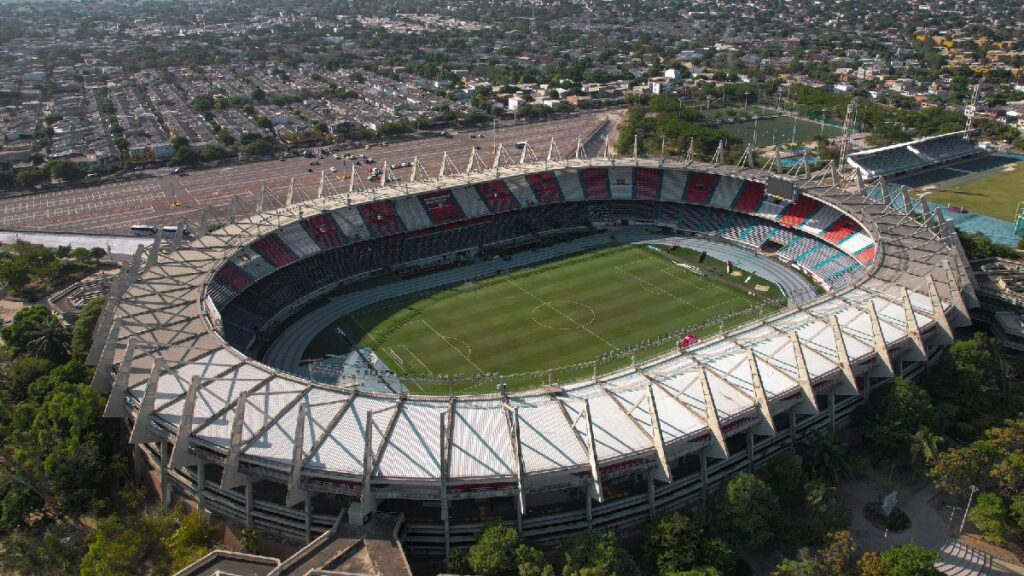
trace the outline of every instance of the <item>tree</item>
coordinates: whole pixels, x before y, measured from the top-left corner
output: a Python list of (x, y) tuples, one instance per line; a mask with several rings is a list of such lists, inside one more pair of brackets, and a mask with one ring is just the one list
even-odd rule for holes
[(554, 569), (552, 565), (546, 561), (541, 551), (537, 549), (521, 543), (515, 550), (516, 563), (518, 568), (517, 572), (518, 576), (554, 576)]
[(46, 173), (42, 170), (34, 168), (26, 168), (18, 171), (15, 175), (15, 182), (18, 186), (25, 187), (34, 186), (43, 183), (46, 179)]
[(493, 524), (486, 527), (478, 540), (469, 550), (467, 558), (469, 565), (474, 572), (484, 576), (514, 576), (516, 572), (516, 550), (520, 543), (519, 536), (515, 529), (501, 524)]
[(608, 531), (587, 530), (575, 534), (565, 539), (560, 547), (564, 562), (563, 576), (599, 575), (604, 576), (630, 576), (638, 574), (637, 566), (628, 553), (616, 545), (614, 532)]
[(188, 166), (195, 165), (200, 160), (199, 156), (191, 147), (186, 144), (185, 146), (177, 147), (171, 159), (171, 164), (177, 166)]
[(720, 491), (713, 505), (714, 524), (723, 537), (739, 550), (752, 551), (774, 539), (774, 527), (779, 514), (779, 500), (764, 481), (748, 473), (741, 472), (729, 480), (724, 489)]
[(251, 527), (244, 527), (241, 533), (240, 545), (243, 552), (255, 553), (259, 545), (259, 535), (258, 531)]
[(818, 477), (833, 484), (838, 484), (840, 480), (849, 474), (849, 464), (847, 460), (844, 447), (838, 440), (834, 431), (817, 435), (809, 440), (808, 445), (810, 452), (808, 462), (811, 469)]
[(234, 143), (235, 139), (231, 132), (226, 129), (222, 128), (217, 132), (217, 139), (226, 145), (230, 145)]
[(44, 376), (50, 371), (51, 363), (47, 359), (28, 356), (22, 356), (14, 359), (0, 375), (0, 387), (2, 387), (2, 394), (0, 398), (9, 405), (14, 405), (24, 401), (28, 398), (28, 392), (30, 384), (39, 378)]
[(911, 462), (918, 468), (931, 465), (935, 458), (939, 452), (939, 447), (944, 439), (927, 428), (921, 428), (912, 438), (910, 454)]
[(970, 510), (969, 519), (985, 536), (995, 544), (1002, 545), (1013, 536), (1009, 517), (1003, 500), (996, 494), (989, 492), (983, 492), (977, 496), (975, 504)]
[(779, 498), (781, 506), (790, 508), (800, 506), (804, 501), (804, 494), (803, 487), (806, 480), (802, 458), (796, 454), (788, 453), (772, 459), (765, 469), (764, 478), (767, 483)]
[(913, 435), (922, 428), (933, 428), (937, 415), (928, 393), (909, 380), (900, 377), (880, 392), (872, 396), (869, 406), (865, 432), (865, 439), (871, 448), (881, 455), (891, 457), (907, 453), (910, 448)]
[(28, 354), (39, 357), (52, 358), (60, 362), (66, 357), (69, 343), (69, 337), (66, 329), (61, 320), (44, 307), (37, 305), (18, 310), (11, 323), (4, 327), (0, 332), (6, 345), (15, 355)]
[(694, 567), (697, 563), (700, 543), (704, 535), (704, 529), (695, 519), (677, 512), (660, 517), (656, 521), (645, 526), (642, 538), (643, 559), (646, 571), (651, 574), (685, 570)]
[(913, 543), (909, 543), (892, 548), (881, 553), (866, 553), (857, 564), (863, 576), (938, 576), (939, 572), (933, 567), (937, 557), (935, 553), (924, 549)]
[(99, 320), (99, 316), (103, 311), (103, 307), (106, 303), (106, 296), (97, 296), (84, 305), (79, 313), (71, 332), (71, 352), (72, 356), (83, 362), (89, 353), (89, 349), (92, 345), (92, 334), (96, 329), (96, 324)]
[(84, 174), (77, 164), (66, 160), (61, 160), (57, 161), (50, 161), (44, 165), (44, 170), (50, 175), (58, 180), (67, 181), (77, 181), (84, 177)]
[(217, 533), (217, 526), (212, 523), (207, 516), (197, 511), (181, 516), (179, 525), (171, 536), (163, 540), (163, 545), (167, 548), (169, 556), (172, 560), (172, 570), (177, 571), (187, 566), (207, 554), (214, 546)]

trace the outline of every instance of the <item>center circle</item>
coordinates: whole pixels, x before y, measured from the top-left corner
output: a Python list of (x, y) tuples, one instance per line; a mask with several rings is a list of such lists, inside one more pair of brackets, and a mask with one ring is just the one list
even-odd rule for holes
[(557, 300), (540, 304), (533, 308), (531, 315), (534, 322), (543, 327), (558, 331), (568, 331), (583, 328), (594, 322), (596, 315), (594, 311), (590, 306), (574, 301)]

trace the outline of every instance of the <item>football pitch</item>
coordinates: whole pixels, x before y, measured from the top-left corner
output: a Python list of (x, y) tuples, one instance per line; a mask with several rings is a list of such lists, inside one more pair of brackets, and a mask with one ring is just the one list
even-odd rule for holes
[(1019, 201), (1024, 201), (1024, 163), (1016, 162), (981, 172), (961, 176), (940, 182), (923, 188), (928, 202), (962, 207), (971, 212), (1013, 222)]
[[(514, 374), (557, 370), (557, 377), (566, 380), (592, 374), (594, 368), (574, 366), (690, 326), (697, 335), (705, 337), (778, 309), (779, 288), (746, 272), (722, 277), (701, 275), (680, 263), (694, 261), (697, 254), (683, 248), (625, 245), (595, 251), (408, 299), (384, 302), (342, 318), (320, 333), (306, 350), (305, 357), (347, 353), (353, 343), (373, 349), (398, 376), (418, 376), (404, 380), (412, 392), (432, 394), (494, 392), (493, 382), (474, 390), (437, 383), (442, 375)], [(506, 380), (509, 389), (528, 388), (545, 382), (539, 376)], [(675, 347), (675, 340), (644, 348), (642, 356), (649, 357)], [(598, 368), (602, 372), (622, 367), (631, 360), (620, 356)], [(706, 270), (721, 269), (722, 264), (707, 258)], [(716, 318), (730, 315), (723, 323)]]

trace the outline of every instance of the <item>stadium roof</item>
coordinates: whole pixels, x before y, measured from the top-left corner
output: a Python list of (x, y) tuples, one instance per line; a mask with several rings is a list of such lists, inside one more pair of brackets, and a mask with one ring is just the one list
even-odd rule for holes
[(914, 172), (982, 153), (982, 149), (971, 142), (965, 136), (965, 131), (959, 131), (876, 148), (852, 154), (847, 157), (848, 163), (861, 171), (863, 176), (871, 178)]
[[(218, 314), (203, 292), (214, 271), (241, 246), (313, 211), (346, 206), (348, 197), (331, 197), (266, 211), (193, 240), (189, 246), (143, 260), (141, 251), (127, 274), (139, 276), (122, 293), (115, 289), (106, 321), (111, 323), (110, 337), (92, 350), (98, 361), (96, 388), (111, 390), (107, 416), (134, 418), (131, 443), (172, 440), (171, 466), (196, 464), (197, 454), (224, 462), (223, 488), (237, 486), (245, 473), (288, 482), (290, 503), (310, 487), (358, 496), (365, 489), (436, 499), (444, 488), (473, 495), (522, 493), (552, 485), (591, 485), (600, 492), (600, 479), (654, 463), (670, 476), (668, 460), (708, 445), (726, 451), (725, 437), (731, 428), (747, 425), (772, 426), (771, 415), (792, 408), (815, 412), (814, 393), (854, 394), (853, 374), (892, 375), (891, 353), (901, 349), (926, 354), (924, 338), (951, 339), (949, 316), (963, 320), (973, 294), (956, 242), (950, 243), (948, 223), (924, 224), (855, 190), (800, 181), (801, 189), (860, 221), (880, 246), (868, 275), (857, 284), (709, 340), (700, 345), (591, 381), (512, 394), (449, 398), (364, 392), (321, 384), (269, 368), (229, 347), (215, 329)], [(695, 169), (763, 181), (767, 174), (756, 169), (665, 161), (664, 167)], [(612, 165), (610, 160), (572, 161), (516, 166), (501, 174)], [(457, 176), (458, 183), (494, 179), (490, 172)], [(456, 179), (422, 184), (422, 189), (451, 187)], [(383, 195), (408, 194), (410, 186), (380, 190)], [(109, 382), (109, 367), (121, 363), (114, 382)], [(658, 167), (658, 161), (638, 160), (637, 165)]]

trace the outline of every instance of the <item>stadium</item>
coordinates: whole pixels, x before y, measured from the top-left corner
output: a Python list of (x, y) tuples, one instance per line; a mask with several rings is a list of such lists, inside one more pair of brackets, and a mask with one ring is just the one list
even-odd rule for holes
[[(898, 210), (885, 185), (857, 173), (784, 174), (746, 162), (739, 166), (680, 159), (584, 158), (512, 162), (349, 194), (329, 194), (272, 208), (261, 202), (254, 217), (228, 219), (211, 233), (155, 243), (125, 266), (100, 319), (90, 359), (97, 367), (94, 388), (110, 395), (105, 415), (124, 420), (138, 460), (155, 472), (163, 499), (182, 498), (227, 519), (294, 542), (307, 542), (341, 522), (360, 527), (381, 512), (402, 514), (401, 543), (412, 554), (431, 556), (473, 543), (486, 522), (504, 521), (538, 544), (551, 545), (588, 526), (627, 532), (657, 514), (701, 501), (732, 473), (757, 467), (798, 442), (847, 422), (872, 389), (899, 375), (914, 378), (948, 345), (976, 302), (967, 263), (951, 225), (939, 216)], [(355, 335), (350, 320), (368, 309), (369, 326)], [(414, 306), (428, 321), (396, 322)], [(674, 254), (707, 254), (704, 268)], [(716, 262), (729, 267), (720, 276), (704, 272)]]

